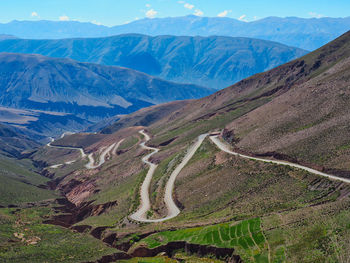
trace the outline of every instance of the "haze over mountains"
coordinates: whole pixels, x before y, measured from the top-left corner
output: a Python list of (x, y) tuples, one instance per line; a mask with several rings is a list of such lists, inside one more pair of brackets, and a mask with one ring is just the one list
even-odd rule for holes
[(210, 94), (213, 90), (189, 84), (178, 84), (162, 80), (130, 69), (78, 62), (70, 59), (57, 59), (36, 55), (0, 53), (0, 104), (7, 107), (53, 111), (72, 113), (76, 116), (89, 120), (97, 120), (119, 114), (129, 113), (146, 106), (168, 101), (203, 97)]
[(68, 39), (58, 40), (35, 40), (11, 39), (0, 41), (0, 52), (27, 53), (39, 54), (52, 57), (67, 57), (78, 61), (120, 66), (133, 69), (171, 81), (183, 83), (191, 83), (212, 88), (219, 89), (226, 87), (242, 79), (257, 73), (262, 72), (306, 54), (304, 50), (286, 46), (275, 42), (244, 38), (218, 37), (188, 37), (160, 36), (154, 37), (132, 34), (103, 38)]
[(75, 21), (14, 21), (0, 25), (0, 34), (8, 34), (23, 38), (40, 39), (54, 38), (55, 39), (64, 38), (87, 37), (101, 37), (129, 33), (137, 33), (155, 36), (155, 35), (202, 36), (210, 36), (215, 35), (224, 36), (257, 38), (279, 42), (291, 46), (297, 47), (311, 51), (325, 44), (345, 32), (350, 28), (350, 17), (342, 18), (312, 18), (308, 19), (293, 17), (282, 18), (276, 17), (270, 17), (250, 22), (245, 22), (230, 18), (207, 17), (191, 16), (165, 18), (143, 19), (132, 22), (127, 24), (110, 27), (88, 23), (83, 23)]

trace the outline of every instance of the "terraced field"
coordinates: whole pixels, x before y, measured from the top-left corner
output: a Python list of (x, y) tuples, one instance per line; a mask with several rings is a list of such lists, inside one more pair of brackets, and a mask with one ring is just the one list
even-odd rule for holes
[(177, 263), (178, 261), (168, 258), (164, 256), (158, 256), (156, 257), (144, 258), (140, 258), (138, 257), (127, 260), (121, 260), (115, 262), (122, 263)]
[(158, 233), (150, 236), (142, 240), (141, 242), (146, 244), (150, 249), (174, 241), (186, 241), (189, 243), (204, 245), (210, 245), (223, 248), (235, 248), (236, 250), (242, 257), (245, 262), (269, 262), (269, 251), (267, 242), (261, 227), (261, 222), (260, 218), (256, 218), (235, 223), (227, 223), (209, 226), (183, 229), (174, 231), (167, 231)]
[(178, 252), (173, 257), (177, 259), (169, 258), (165, 256), (160, 256), (145, 258), (141, 258), (137, 257), (127, 260), (121, 260), (115, 262), (122, 263), (176, 263), (180, 262), (193, 263), (224, 263), (224, 261), (208, 257), (208, 258), (203, 257), (199, 257), (195, 255), (188, 255), (185, 253)]

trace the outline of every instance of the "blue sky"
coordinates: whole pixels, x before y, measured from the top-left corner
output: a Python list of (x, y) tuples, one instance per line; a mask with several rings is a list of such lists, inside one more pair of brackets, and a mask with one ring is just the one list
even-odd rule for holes
[(186, 1), (178, 0), (69, 0), (0, 0), (0, 22), (4, 23), (13, 20), (70, 20), (87, 21), (111, 26), (125, 23), (146, 17), (158, 17), (181, 16), (192, 14), (214, 17), (215, 16), (225, 16), (246, 21), (251, 21), (269, 16), (278, 16), (282, 17), (291, 16), (306, 17), (304, 18), (329, 16), (330, 17), (343, 17), (350, 16), (350, 0), (190, 0)]

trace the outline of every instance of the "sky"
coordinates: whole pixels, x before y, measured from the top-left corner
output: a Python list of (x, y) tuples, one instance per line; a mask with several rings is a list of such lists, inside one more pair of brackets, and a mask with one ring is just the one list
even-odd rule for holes
[(318, 18), (323, 17), (345, 17), (350, 16), (350, 0), (190, 0), (186, 1), (178, 0), (0, 0), (0, 22), (3, 23), (15, 20), (59, 20), (63, 21), (74, 20), (88, 22), (110, 26), (123, 24), (143, 18), (168, 17), (183, 16), (192, 14), (200, 16), (218, 17), (228, 17), (238, 19), (244, 21), (252, 21), (270, 16), (277, 16), (281, 17), (294, 16), (308, 18), (314, 17)]

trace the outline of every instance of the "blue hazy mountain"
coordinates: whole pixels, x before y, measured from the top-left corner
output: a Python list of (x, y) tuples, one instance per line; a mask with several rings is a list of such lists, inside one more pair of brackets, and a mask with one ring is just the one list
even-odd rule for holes
[(38, 55), (0, 53), (0, 105), (8, 107), (23, 109), (30, 109), (70, 113), (81, 118), (91, 121), (98, 120), (119, 114), (126, 114), (147, 106), (154, 104), (177, 100), (198, 98), (211, 94), (213, 90), (195, 85), (179, 84), (162, 80), (131, 69), (87, 63), (83, 63), (68, 59), (50, 58)]
[(113, 28), (114, 33), (141, 33), (151, 35), (157, 35), (170, 34), (177, 35), (204, 36), (217, 35), (237, 37), (248, 37), (274, 41), (308, 50), (310, 51), (320, 47), (334, 39), (349, 30), (350, 26), (350, 17), (344, 18), (314, 18), (308, 19), (293, 17), (282, 18), (278, 17), (270, 17), (250, 22), (245, 22), (230, 18), (218, 18), (200, 17), (191, 15), (186, 17), (144, 19)]
[(240, 80), (250, 76), (270, 69), (306, 54), (305, 50), (287, 46), (276, 42), (246, 38), (220, 37), (216, 36), (208, 37), (194, 37), (162, 36), (153, 37), (136, 34), (129, 34), (103, 38), (88, 38), (53, 40), (39, 40), (9, 39), (0, 41), (0, 52), (27, 53), (33, 53), (53, 57), (65, 57), (84, 62), (91, 62), (106, 65), (115, 65), (129, 68), (168, 80), (183, 83), (192, 83), (217, 89), (224, 88)]
[(245, 22), (230, 18), (206, 17), (191, 16), (166, 18), (144, 19), (138, 20), (127, 24), (110, 27), (88, 23), (73, 21), (14, 21), (0, 25), (0, 34), (8, 34), (23, 38), (55, 39), (64, 38), (87, 37), (100, 37), (109, 36), (126, 33), (137, 33), (151, 35), (170, 35), (205, 36), (216, 35), (238, 37), (248, 37), (276, 41), (290, 46), (294, 46), (311, 51), (323, 45), (344, 33), (350, 28), (350, 17), (342, 18), (312, 18), (308, 19), (293, 17), (282, 18), (276, 17), (270, 17), (250, 22)]

